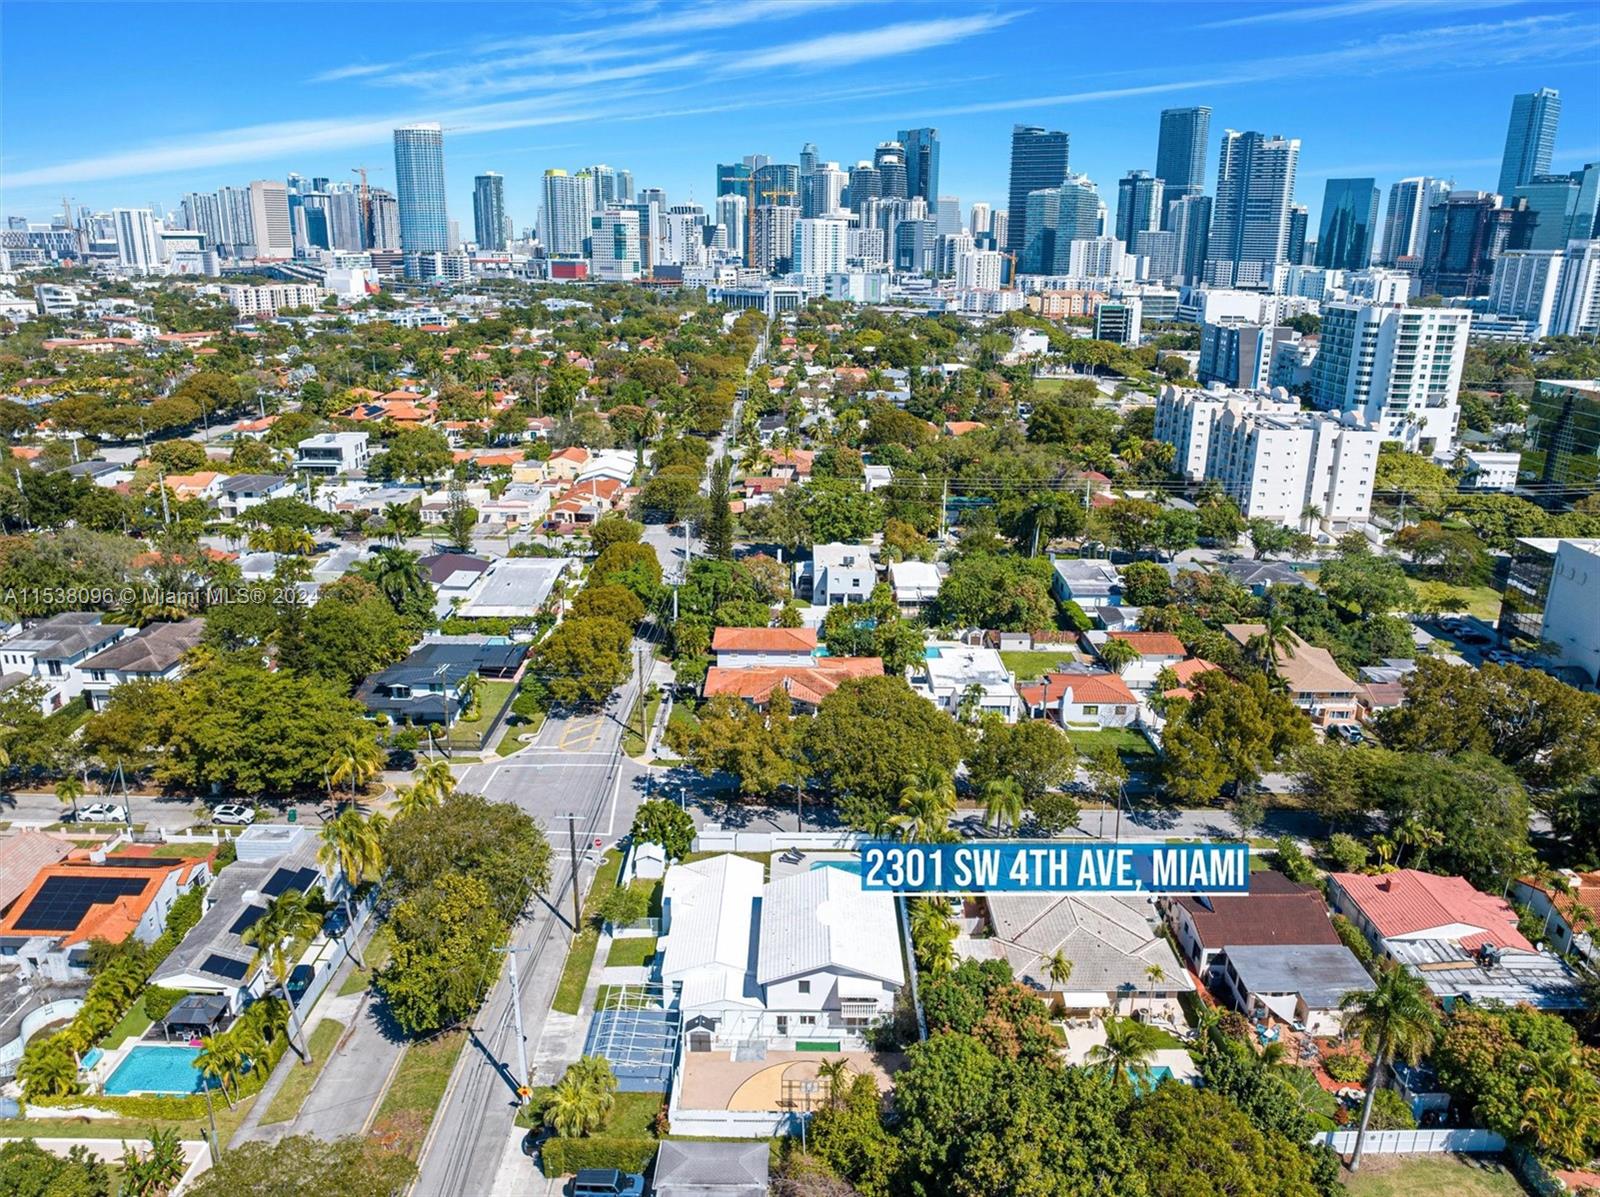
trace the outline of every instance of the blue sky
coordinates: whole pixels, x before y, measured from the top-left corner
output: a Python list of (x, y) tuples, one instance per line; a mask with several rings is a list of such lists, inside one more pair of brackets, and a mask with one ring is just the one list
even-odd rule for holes
[(88, 4), (5, 2), (0, 35), (0, 212), (46, 219), (69, 194), (78, 205), (176, 204), (182, 193), (294, 172), (349, 179), (351, 165), (372, 166), (375, 185), (393, 186), (391, 127), (413, 119), (444, 124), (451, 213), (470, 231), (472, 175), (488, 169), (502, 172), (516, 227), (534, 221), (541, 171), (603, 162), (631, 169), (639, 186), (664, 186), (673, 202), (710, 199), (715, 164), (757, 151), (794, 162), (804, 140), (847, 167), (902, 127), (933, 125), (942, 131), (942, 193), (1004, 206), (1010, 125), (1022, 121), (1070, 131), (1072, 168), (1089, 173), (1114, 209), (1116, 179), (1131, 167), (1153, 168), (1159, 109), (1204, 103), (1214, 109), (1207, 171), (1214, 178), (1217, 137), (1226, 126), (1301, 138), (1298, 199), (1317, 213), (1327, 176), (1374, 175), (1381, 186), (1411, 173), (1453, 177), (1459, 187), (1494, 187), (1512, 93), (1548, 86), (1563, 93), (1556, 169), (1600, 159), (1600, 5), (1502, 0), (1334, 0), (1322, 3), (879, 3), (844, 0), (715, 0), (709, 3), (244, 3)]

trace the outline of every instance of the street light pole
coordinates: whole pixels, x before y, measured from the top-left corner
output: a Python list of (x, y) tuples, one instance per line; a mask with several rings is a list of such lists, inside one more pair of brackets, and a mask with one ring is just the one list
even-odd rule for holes
[(568, 823), (569, 851), (571, 859), (573, 908), (574, 913), (573, 932), (575, 936), (580, 933), (581, 925), (580, 871), (576, 845), (576, 824), (581, 816), (574, 814), (568, 814), (558, 817)]
[(508, 957), (510, 964), (511, 996), (516, 1036), (516, 1044), (520, 1071), (517, 1078), (517, 1093), (520, 1103), (525, 1102), (531, 1092), (531, 1082), (520, 1003), (519, 979), (516, 956), (517, 952), (532, 949), (508, 947), (494, 949)]

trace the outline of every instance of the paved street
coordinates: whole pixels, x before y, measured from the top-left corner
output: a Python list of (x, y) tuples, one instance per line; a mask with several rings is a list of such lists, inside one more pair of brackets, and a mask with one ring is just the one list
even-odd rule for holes
[[(550, 718), (529, 747), (505, 759), (463, 769), (461, 784), (496, 799), (513, 801), (544, 823), (556, 849), (555, 885), (513, 933), (524, 1039), (531, 1049), (539, 1043), (570, 940), (573, 869), (566, 851), (567, 836), (558, 816), (578, 814), (579, 886), (588, 888), (598, 856), (589, 850), (597, 838), (608, 846), (627, 830), (645, 790), (644, 771), (621, 755), (622, 722), (643, 688), (637, 672), (601, 713)], [(509, 1141), (513, 1138), (516, 1108), (511, 1071), (519, 1066), (509, 978), (502, 973), (474, 1022), (473, 1031), (425, 1142), (415, 1193), (433, 1197), (472, 1197), (492, 1191)]]

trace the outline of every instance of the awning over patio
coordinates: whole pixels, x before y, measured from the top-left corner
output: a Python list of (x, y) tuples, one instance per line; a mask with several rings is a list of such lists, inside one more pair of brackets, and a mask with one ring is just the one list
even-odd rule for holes
[(173, 1007), (162, 1021), (167, 1036), (171, 1037), (175, 1030), (182, 1034), (204, 1033), (209, 1034), (227, 1013), (229, 1006), (228, 1000), (224, 995), (192, 994), (183, 998)]

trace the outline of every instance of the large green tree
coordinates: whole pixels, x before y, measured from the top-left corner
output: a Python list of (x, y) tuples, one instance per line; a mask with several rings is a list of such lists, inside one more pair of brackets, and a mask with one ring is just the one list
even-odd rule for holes
[(1194, 685), (1195, 698), (1173, 702), (1163, 737), (1165, 785), (1171, 795), (1192, 802), (1212, 801), (1226, 786), (1250, 787), (1287, 752), (1310, 742), (1313, 734), (1308, 720), (1288, 696), (1272, 689), (1265, 674), (1252, 671), (1237, 681), (1217, 669), (1201, 675)]
[(1049, 720), (1025, 720), (1010, 725), (993, 716), (983, 720), (978, 738), (968, 756), (968, 774), (972, 783), (981, 788), (990, 782), (1009, 778), (1017, 782), (1025, 798), (1031, 802), (1071, 779), (1076, 766), (1076, 753), (1066, 735)]
[(1318, 1197), (1321, 1191), (1314, 1180), (1311, 1157), (1302, 1145), (1275, 1133), (1261, 1133), (1236, 1106), (1218, 1093), (1167, 1080), (1132, 1107), (1127, 1118), (1127, 1135), (1151, 1197)]
[(419, 807), (391, 822), (384, 833), (381, 852), (388, 866), (388, 888), (399, 898), (427, 892), (442, 877), (452, 874), (472, 877), (485, 882), (501, 922), (508, 925), (520, 917), (533, 895), (547, 890), (551, 877), (551, 848), (539, 823), (512, 803), (491, 802), (479, 794), (454, 790), (436, 804)]
[(501, 958), (495, 951), (505, 927), (497, 914), (492, 891), (481, 877), (448, 872), (434, 878), (426, 889), (414, 889), (394, 906), (387, 923), (393, 944), (389, 961), (377, 978), (377, 986), (397, 1023), (410, 1034), (426, 1033), (457, 1022), (471, 1014), (497, 973)]
[(824, 699), (804, 738), (805, 751), (814, 776), (836, 797), (847, 820), (859, 828), (883, 825), (906, 778), (932, 771), (951, 772), (963, 758), (970, 744), (967, 732), (944, 712), (914, 692), (902, 677), (883, 676), (849, 680)]
[(534, 666), (539, 681), (556, 701), (567, 704), (595, 705), (602, 702), (628, 678), (631, 667), (629, 653), (632, 636), (630, 627), (609, 616), (564, 619), (537, 648)]

